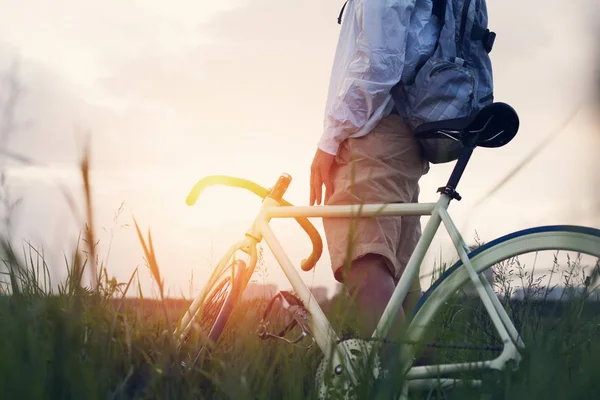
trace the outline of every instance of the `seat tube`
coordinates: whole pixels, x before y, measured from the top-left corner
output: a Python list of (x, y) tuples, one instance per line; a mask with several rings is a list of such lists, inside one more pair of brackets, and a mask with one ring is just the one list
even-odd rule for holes
[(474, 146), (468, 144), (463, 150), (460, 155), (449, 179), (447, 183), (446, 187), (450, 189), (456, 190), (459, 182), (462, 176), (474, 149)]

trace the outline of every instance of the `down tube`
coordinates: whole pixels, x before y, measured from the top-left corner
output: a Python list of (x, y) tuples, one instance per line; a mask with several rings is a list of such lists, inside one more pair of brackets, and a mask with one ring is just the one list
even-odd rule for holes
[(268, 223), (264, 221), (257, 221), (258, 227), (269, 247), (295, 290), (312, 317), (314, 330), (313, 334), (316, 342), (324, 354), (328, 354), (337, 343), (338, 339), (329, 322), (316, 300), (308, 288), (295, 269)]

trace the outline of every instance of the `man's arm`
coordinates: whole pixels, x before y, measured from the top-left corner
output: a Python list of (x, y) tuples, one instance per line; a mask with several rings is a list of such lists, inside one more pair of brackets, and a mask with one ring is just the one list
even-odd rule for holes
[[(355, 0), (355, 13), (348, 12), (345, 23), (357, 23), (359, 31), (355, 46), (338, 46), (338, 49), (351, 48), (354, 54), (336, 54), (336, 57), (346, 61), (345, 65), (338, 65), (339, 71), (334, 69), (333, 74), (342, 74), (338, 81), (341, 84), (331, 86), (325, 113), (324, 130), (311, 165), (310, 190), (309, 205), (321, 204), (322, 194), (322, 185), (326, 186), (325, 203), (332, 192), (331, 169), (339, 146), (346, 138), (363, 128), (373, 114), (386, 106), (390, 95), (390, 90), (399, 80), (403, 73), (408, 28), (416, 0)], [(350, 36), (339, 40), (354, 40)]]
[(355, 20), (358, 25), (359, 33), (356, 46), (354, 54), (347, 54), (343, 59), (349, 60), (348, 65), (341, 66), (341, 71), (333, 71), (343, 74), (338, 87), (332, 87), (325, 113), (324, 132), (318, 144), (319, 149), (331, 155), (336, 154), (340, 144), (348, 137), (362, 128), (369, 119), (377, 110), (386, 106), (390, 90), (399, 80), (403, 73), (407, 32), (416, 0), (356, 0), (356, 9)]

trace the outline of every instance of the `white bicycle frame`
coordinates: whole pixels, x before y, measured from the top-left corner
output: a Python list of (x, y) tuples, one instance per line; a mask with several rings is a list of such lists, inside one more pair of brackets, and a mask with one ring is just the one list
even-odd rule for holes
[[(518, 362), (521, 358), (517, 348), (524, 348), (522, 340), (487, 279), (478, 275), (469, 260), (467, 246), (447, 211), (451, 197), (442, 193), (437, 203), (408, 203), (320, 206), (280, 206), (274, 198), (266, 197), (256, 219), (243, 240), (232, 246), (220, 261), (213, 274), (213, 278), (220, 276), (232, 256), (240, 249), (251, 255), (249, 270), (253, 271), (256, 265), (256, 245), (264, 239), (275, 257), (293, 288), (311, 315), (311, 332), (317, 344), (326, 356), (332, 356), (332, 366), (345, 368), (349, 373), (351, 378), (356, 381), (356, 370), (343, 346), (338, 346), (339, 339), (327, 318), (309, 289), (290, 260), (269, 224), (272, 218), (293, 218), (297, 217), (316, 218), (398, 216), (431, 216), (395, 290), (372, 336), (375, 340), (385, 338), (389, 330), (392, 319), (399, 311), (413, 281), (418, 275), (421, 264), (439, 226), (443, 223), (473, 284), (504, 344), (504, 349), (498, 357), (492, 360), (467, 363), (411, 367), (412, 357), (411, 344), (405, 345), (404, 350), (406, 378), (413, 381), (415, 385), (421, 386), (427, 380), (440, 382), (437, 377), (440, 373), (444, 374), (475, 369), (503, 369), (510, 360)], [(179, 332), (183, 336), (198, 311), (207, 293), (200, 293), (182, 319)], [(411, 324), (427, 325), (427, 321), (418, 321), (412, 320)], [(213, 282), (209, 282), (206, 286), (208, 290)]]

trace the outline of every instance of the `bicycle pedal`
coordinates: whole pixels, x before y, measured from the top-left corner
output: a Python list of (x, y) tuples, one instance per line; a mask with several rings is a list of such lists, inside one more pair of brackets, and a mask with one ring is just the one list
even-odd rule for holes
[[(291, 344), (307, 349), (313, 346), (315, 342), (314, 338), (311, 333), (310, 326), (310, 313), (304, 306), (301, 300), (295, 295), (287, 291), (279, 291), (268, 303), (262, 318), (259, 324), (258, 333), (259, 338), (263, 340), (270, 339), (279, 339)], [(287, 313), (287, 317), (290, 321), (277, 334), (269, 332), (268, 330), (272, 322), (269, 317), (273, 310), (273, 306), (277, 301), (281, 301), (281, 309)], [(295, 327), (299, 327), (301, 331), (300, 335), (294, 339), (289, 339), (286, 337)], [(309, 337), (311, 341), (308, 346), (300, 346), (299, 343)]]

